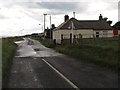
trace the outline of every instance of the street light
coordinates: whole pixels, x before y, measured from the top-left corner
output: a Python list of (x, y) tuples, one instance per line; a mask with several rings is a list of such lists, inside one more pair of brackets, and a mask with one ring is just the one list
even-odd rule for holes
[(44, 16), (44, 40), (45, 38), (45, 17), (46, 15), (50, 15), (50, 44), (51, 42), (51, 37), (52, 39), (51, 34), (51, 14), (43, 14)]
[(45, 16), (48, 14), (43, 14), (44, 16), (44, 40), (45, 38)]
[(52, 40), (51, 33), (51, 14), (46, 14), (50, 16), (50, 45), (51, 43), (51, 38)]
[(52, 36), (51, 33), (51, 14), (50, 16), (50, 45), (51, 43)]
[[(38, 34), (39, 36), (41, 35), (39, 34)], [(40, 25), (42, 24), (37, 24)]]

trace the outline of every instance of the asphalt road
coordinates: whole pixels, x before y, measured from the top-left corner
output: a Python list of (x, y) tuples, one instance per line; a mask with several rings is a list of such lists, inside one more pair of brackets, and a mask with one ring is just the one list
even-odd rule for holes
[(26, 38), (22, 41), (18, 42), (15, 43), (18, 44), (18, 49), (17, 49), (15, 57), (13, 58), (13, 62), (10, 73), (8, 84), (8, 88), (79, 88), (77, 89), (86, 88), (118, 88), (118, 74), (117, 72), (113, 72), (104, 68), (102, 68), (93, 64), (91, 64), (85, 63), (75, 59), (62, 54), (58, 53), (51, 49), (45, 47), (38, 42), (38, 41)]

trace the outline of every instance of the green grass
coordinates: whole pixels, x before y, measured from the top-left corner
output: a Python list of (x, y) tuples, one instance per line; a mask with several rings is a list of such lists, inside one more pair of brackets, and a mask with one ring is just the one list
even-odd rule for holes
[(108, 48), (115, 49), (113, 50), (118, 51), (119, 45), (119, 40), (117, 39), (113, 40), (99, 40), (92, 44), (91, 45), (91, 46), (95, 46), (100, 47), (105, 49)]
[(2, 41), (2, 74), (3, 78), (2, 76), (3, 80), (3, 86), (6, 82), (7, 78), (9, 74), (9, 70), (12, 63), (12, 59), (14, 55), (17, 45), (14, 44), (14, 41), (21, 40), (21, 38), (17, 37), (10, 37), (8, 38), (3, 38)]
[(99, 46), (87, 45), (81, 45), (67, 46), (63, 46), (59, 45), (61, 46), (56, 46), (54, 49), (59, 52), (62, 53), (63, 53), (70, 56), (75, 58), (79, 60), (83, 60), (82, 61), (94, 63), (101, 66), (109, 68), (113, 70), (117, 70), (118, 68), (118, 51), (113, 49), (114, 48), (104, 48)]

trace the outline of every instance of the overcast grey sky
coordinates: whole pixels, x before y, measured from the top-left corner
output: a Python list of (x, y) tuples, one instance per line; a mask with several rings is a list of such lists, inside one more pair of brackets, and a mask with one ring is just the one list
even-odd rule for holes
[[(64, 21), (64, 15), (67, 14), (71, 17), (69, 18), (73, 17), (73, 12), (76, 12), (76, 19), (81, 20), (97, 20), (99, 16), (100, 13), (101, 15), (102, 13), (103, 17), (108, 17), (108, 20), (112, 20), (114, 25), (118, 20), (118, 1), (120, 0), (63, 0), (65, 1), (61, 0), (0, 0), (0, 36), (9, 36), (22, 35), (34, 33), (38, 33), (43, 32), (43, 15), (44, 13), (51, 14), (52, 20), (52, 24), (55, 24), (56, 27)], [(49, 15), (47, 15), (46, 18), (46, 27), (48, 27), (50, 26), (49, 21)], [(40, 24), (42, 25), (39, 25)]]

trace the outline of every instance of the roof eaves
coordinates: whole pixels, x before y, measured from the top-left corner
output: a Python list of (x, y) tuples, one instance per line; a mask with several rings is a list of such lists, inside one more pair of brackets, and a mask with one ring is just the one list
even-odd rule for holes
[(54, 31), (58, 30), (59, 28), (60, 30), (62, 26), (67, 23), (70, 19), (69, 19), (65, 22), (64, 22), (54, 29), (52, 30)]

